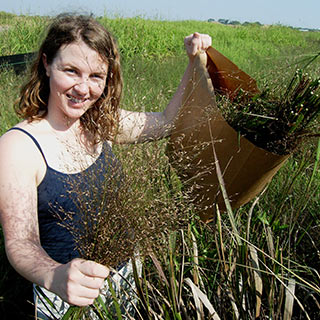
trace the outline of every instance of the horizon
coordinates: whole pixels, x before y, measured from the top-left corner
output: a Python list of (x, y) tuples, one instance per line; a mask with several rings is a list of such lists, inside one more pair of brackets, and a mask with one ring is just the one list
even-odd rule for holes
[[(239, 23), (239, 25), (248, 24), (260, 24), (266, 26), (275, 26), (277, 25), (297, 29), (315, 31), (320, 31), (320, 27), (318, 28), (313, 28), (298, 26), (285, 25), (280, 23), (269, 24), (263, 23), (257, 20), (255, 21), (243, 21), (235, 20), (227, 18), (208, 18), (207, 20), (191, 19), (179, 19), (173, 20), (156, 17), (148, 17), (143, 15), (129, 16), (122, 16), (118, 14), (114, 14), (109, 16), (107, 15), (102, 15), (94, 14), (95, 17), (103, 17), (105, 16), (112, 19), (115, 18), (138, 18), (149, 20), (162, 21), (193, 21), (191, 20), (202, 22), (209, 22), (222, 24), (227, 25), (238, 25), (235, 23)], [(43, 17), (47, 16), (49, 17), (55, 15), (45, 14), (31, 14), (27, 13), (25, 14), (19, 13), (21, 14), (5, 11), (0, 10), (2, 12), (19, 16), (43, 16)], [(86, 13), (81, 11), (78, 13)], [(88, 14), (92, 14), (91, 12), (87, 12)]]
[(246, 21), (250, 23), (258, 22), (267, 25), (279, 25), (305, 29), (320, 29), (320, 22), (319, 18), (320, 6), (320, 0), (306, 0), (302, 2), (299, 0), (284, 0), (280, 1), (276, 0), (229, 0), (222, 3), (215, 0), (197, 0), (196, 2), (185, 0), (163, 0), (157, 3), (146, 0), (137, 0), (133, 1), (125, 0), (91, 0), (89, 4), (83, 0), (57, 0), (53, 3), (45, 3), (40, 0), (12, 0), (4, 3), (0, 4), (0, 11), (22, 15), (54, 16), (63, 12), (69, 12), (92, 13), (96, 16), (119, 17), (127, 18), (134, 17), (140, 17), (145, 19), (158, 20), (180, 21), (189, 20), (203, 21), (225, 19), (238, 21), (242, 24)]

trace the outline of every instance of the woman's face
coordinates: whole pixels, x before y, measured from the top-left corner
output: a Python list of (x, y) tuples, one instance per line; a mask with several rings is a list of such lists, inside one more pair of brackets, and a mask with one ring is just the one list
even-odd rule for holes
[(106, 82), (108, 68), (107, 64), (96, 51), (87, 46), (83, 41), (79, 41), (67, 45), (63, 45), (58, 51), (51, 64), (47, 63), (45, 55), (43, 61), (46, 71), (47, 76), (49, 77), (50, 91), (48, 103), (48, 114), (62, 119), (77, 120), (97, 101), (102, 94), (104, 90)]

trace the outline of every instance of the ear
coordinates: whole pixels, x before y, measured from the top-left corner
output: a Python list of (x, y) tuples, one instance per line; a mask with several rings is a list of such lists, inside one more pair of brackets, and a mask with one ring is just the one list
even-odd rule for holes
[(50, 66), (47, 61), (47, 57), (46, 54), (43, 53), (42, 57), (42, 61), (45, 69), (46, 69), (46, 74), (49, 78), (50, 76)]

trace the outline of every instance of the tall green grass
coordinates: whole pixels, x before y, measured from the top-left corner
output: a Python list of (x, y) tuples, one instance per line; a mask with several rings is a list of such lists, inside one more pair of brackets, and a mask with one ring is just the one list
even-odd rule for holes
[(15, 123), (18, 121), (18, 118), (13, 111), (13, 107), (14, 103), (18, 96), (19, 90), (19, 86), (22, 82), (22, 77), (15, 75), (13, 71), (4, 69), (0, 71), (1, 72), (0, 77), (0, 87), (2, 92), (0, 95), (0, 124), (0, 134), (2, 134), (7, 130)]
[[(145, 58), (175, 56), (183, 53), (183, 37), (196, 31), (209, 34), (213, 39), (213, 46), (226, 55), (242, 68), (246, 69), (251, 66), (249, 72), (259, 66), (261, 59), (268, 61), (279, 58), (279, 54), (284, 60), (310, 52), (318, 51), (320, 40), (319, 32), (304, 33), (288, 27), (280, 26), (273, 26), (261, 27), (254, 25), (234, 27), (207, 22), (192, 21), (158, 21), (139, 18), (116, 18), (100, 17), (100, 22), (110, 29), (117, 39), (124, 58), (140, 56)], [(44, 28), (49, 18), (36, 16), (0, 16), (0, 25), (8, 27), (0, 35), (0, 54), (3, 55), (28, 52), (36, 50), (42, 36)], [(268, 63), (269, 67), (273, 64)]]
[[(209, 319), (209, 313), (214, 309), (221, 319), (253, 319), (258, 313), (261, 319), (302, 319), (316, 319), (319, 314), (320, 293), (319, 260), (320, 210), (319, 187), (320, 183), (319, 162), (320, 148), (317, 141), (311, 141), (301, 147), (280, 171), (257, 200), (229, 214), (220, 213), (215, 221), (208, 225), (204, 225), (196, 219), (191, 221), (188, 229), (169, 236), (167, 247), (163, 248), (162, 255), (144, 259), (144, 276), (140, 281), (141, 312), (145, 319), (153, 319), (155, 313), (162, 319)], [(113, 31), (120, 46), (125, 86), (122, 107), (138, 111), (163, 110), (178, 85), (187, 62), (183, 46), (183, 37), (195, 31), (211, 34), (213, 41), (213, 46), (223, 53), (245, 71), (259, 80), (261, 86), (267, 80), (273, 84), (283, 83), (305, 59), (319, 51), (320, 33), (304, 33), (282, 26), (259, 27), (255, 26), (230, 27), (206, 22), (188, 21), (173, 22), (167, 21), (156, 21), (138, 18), (127, 19), (102, 17), (101, 22)], [(35, 51), (41, 39), (43, 27), (49, 18), (42, 17), (0, 16), (0, 24), (8, 26), (0, 35), (0, 55)], [(13, 71), (0, 70), (0, 135), (18, 121), (12, 106), (23, 80), (23, 75), (15, 75)], [(19, 284), (15, 279), (14, 272), (6, 262), (0, 275), (0, 310), (5, 311), (19, 303), (17, 291)], [(168, 179), (167, 191), (170, 195), (170, 179), (177, 179), (167, 163), (161, 177)], [(309, 66), (310, 73), (319, 74), (319, 63)], [(3, 243), (1, 243), (1, 261), (6, 261)], [(211, 304), (206, 304), (198, 290), (202, 291)], [(231, 227), (230, 216), (235, 223)], [(293, 287), (296, 294), (291, 295)]]

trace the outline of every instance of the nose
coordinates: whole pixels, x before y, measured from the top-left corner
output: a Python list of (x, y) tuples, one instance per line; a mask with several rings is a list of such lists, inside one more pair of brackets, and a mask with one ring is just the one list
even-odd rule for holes
[(84, 95), (88, 93), (90, 89), (90, 88), (89, 84), (88, 79), (81, 79), (75, 84), (74, 88), (79, 95)]

